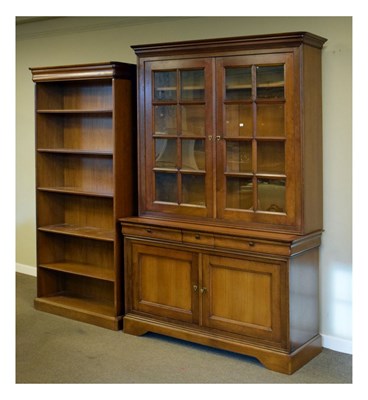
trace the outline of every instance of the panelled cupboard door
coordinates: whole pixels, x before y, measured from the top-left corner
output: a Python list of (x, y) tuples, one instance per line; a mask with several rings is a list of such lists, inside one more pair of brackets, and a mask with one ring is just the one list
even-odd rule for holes
[(286, 266), (285, 262), (264, 259), (260, 261), (255, 259), (241, 259), (219, 256), (203, 255), (203, 285), (205, 289), (203, 300), (203, 325), (219, 330), (280, 343), (285, 343), (286, 338), (282, 326), (282, 320), (285, 315), (286, 309), (282, 299), (282, 292), (286, 290), (285, 283)]
[(132, 306), (134, 311), (146, 313), (157, 316), (191, 323), (198, 322), (198, 297), (194, 288), (198, 287), (198, 255), (192, 252), (147, 245), (132, 243), (132, 275), (133, 279), (132, 294), (133, 299)]
[(221, 219), (254, 223), (289, 225), (295, 224), (296, 212), (296, 145), (294, 128), (296, 103), (293, 63), (293, 53), (278, 53), (260, 55), (225, 57), (216, 59), (217, 124), (216, 142), (217, 146), (217, 217)]
[(145, 67), (146, 84), (144, 88), (145, 108), (145, 140), (144, 153), (145, 167), (141, 174), (141, 200), (145, 205), (146, 211), (156, 211), (179, 215), (188, 215), (196, 217), (209, 217), (213, 216), (212, 162), (213, 132), (212, 77), (211, 60), (207, 59), (188, 60), (157, 62), (146, 62)]

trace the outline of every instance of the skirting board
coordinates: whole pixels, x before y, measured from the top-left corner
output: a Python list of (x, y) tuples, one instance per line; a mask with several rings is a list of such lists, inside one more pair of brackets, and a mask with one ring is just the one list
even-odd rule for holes
[(16, 272), (21, 273), (28, 275), (30, 275), (36, 277), (37, 275), (37, 268), (33, 266), (26, 265), (24, 264), (16, 263)]
[[(352, 341), (332, 336), (321, 334), (322, 340), (322, 347), (327, 348), (334, 351), (350, 354), (352, 354)], [(37, 271), (36, 267), (22, 264), (16, 262), (16, 272), (26, 274), (26, 275), (37, 276)]]
[(322, 340), (322, 347), (326, 348), (343, 353), (350, 354), (352, 354), (352, 342), (351, 340), (343, 339), (337, 337), (321, 334)]

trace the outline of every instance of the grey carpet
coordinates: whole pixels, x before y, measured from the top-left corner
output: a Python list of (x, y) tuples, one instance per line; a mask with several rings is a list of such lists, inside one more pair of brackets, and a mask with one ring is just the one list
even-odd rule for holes
[(16, 383), (239, 383), (352, 383), (352, 356), (326, 349), (308, 364), (290, 376), (267, 370), (256, 360), (248, 357), (185, 342), (153, 334), (137, 337), (72, 320), (35, 310), (33, 306), (33, 300), (36, 294), (36, 278), (22, 274), (16, 274)]

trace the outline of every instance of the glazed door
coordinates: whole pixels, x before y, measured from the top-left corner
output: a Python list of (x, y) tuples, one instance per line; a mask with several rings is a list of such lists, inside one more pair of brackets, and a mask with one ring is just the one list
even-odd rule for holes
[(286, 337), (283, 329), (286, 309), (282, 295), (286, 290), (286, 263), (272, 260), (241, 259), (217, 256), (203, 255), (203, 283), (204, 291), (202, 299), (203, 309), (203, 325), (216, 329), (233, 333), (267, 340), (280, 343), (285, 343)]
[(185, 251), (150, 245), (133, 243), (131, 246), (132, 268), (131, 274), (132, 278), (131, 293), (128, 295), (132, 296), (131, 303), (132, 310), (140, 313), (187, 322), (194, 323), (198, 322), (198, 297), (196, 291), (198, 284), (198, 255), (189, 251)]
[(291, 225), (296, 223), (296, 177), (298, 165), (294, 136), (294, 124), (296, 118), (295, 89), (292, 53), (286, 53), (249, 56), (242, 56), (217, 59), (217, 131), (216, 135), (217, 151), (217, 218), (258, 224)]
[(184, 215), (198, 217), (212, 217), (213, 211), (212, 163), (213, 131), (212, 63), (209, 59), (196, 59), (194, 60), (180, 60), (160, 62), (147, 62), (145, 66), (145, 83), (144, 87), (145, 115), (145, 139), (143, 147), (144, 156), (141, 167), (141, 202), (144, 206), (143, 212), (155, 211), (167, 214)]

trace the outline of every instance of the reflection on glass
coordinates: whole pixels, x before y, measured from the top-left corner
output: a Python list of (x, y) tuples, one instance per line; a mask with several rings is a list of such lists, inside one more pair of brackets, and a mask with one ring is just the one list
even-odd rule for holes
[(177, 203), (177, 177), (175, 173), (169, 173), (155, 172), (155, 200), (165, 202)]
[(205, 206), (205, 182), (204, 175), (198, 175), (182, 174), (182, 203), (194, 205)]
[(186, 135), (205, 136), (205, 105), (181, 105), (181, 129), (182, 135)]
[(154, 72), (154, 101), (176, 101), (176, 71), (161, 71), (159, 72)]
[(227, 141), (226, 148), (226, 160), (227, 172), (245, 172), (252, 173), (252, 145), (250, 141), (244, 142), (239, 142)]
[(229, 208), (250, 210), (253, 209), (253, 189), (252, 178), (227, 177), (227, 182), (226, 188), (227, 192), (226, 199), (226, 207)]
[(182, 169), (203, 170), (205, 169), (205, 141), (202, 139), (198, 139), (194, 140), (190, 139), (189, 140), (185, 139), (187, 140), (182, 140)]
[(225, 68), (225, 84), (226, 94), (225, 96), (226, 100), (244, 100), (252, 98), (252, 80), (251, 67), (241, 67), (237, 68)]
[(181, 100), (198, 101), (204, 101), (204, 70), (202, 69), (200, 70), (185, 70), (181, 71)]
[(248, 137), (252, 136), (253, 128), (253, 120), (252, 105), (246, 104), (234, 104), (230, 105), (225, 105), (225, 135), (228, 137), (233, 137), (244, 136)]
[(155, 142), (155, 166), (162, 168), (175, 168), (176, 166), (177, 153), (176, 152), (176, 139), (155, 139), (154, 144)]
[(283, 65), (276, 65), (274, 66), (258, 66), (256, 70), (257, 92), (257, 98), (284, 98), (284, 69)]
[(257, 119), (256, 134), (258, 137), (285, 136), (284, 121), (284, 104), (257, 104)]
[(259, 141), (257, 145), (257, 171), (260, 173), (264, 173), (285, 174), (285, 149), (284, 142), (278, 141), (272, 141), (263, 142)]
[(258, 187), (258, 210), (279, 213), (285, 212), (285, 179), (278, 180), (270, 179), (258, 179), (257, 185)]
[(176, 136), (177, 131), (176, 116), (176, 106), (154, 106), (154, 134), (175, 134)]

